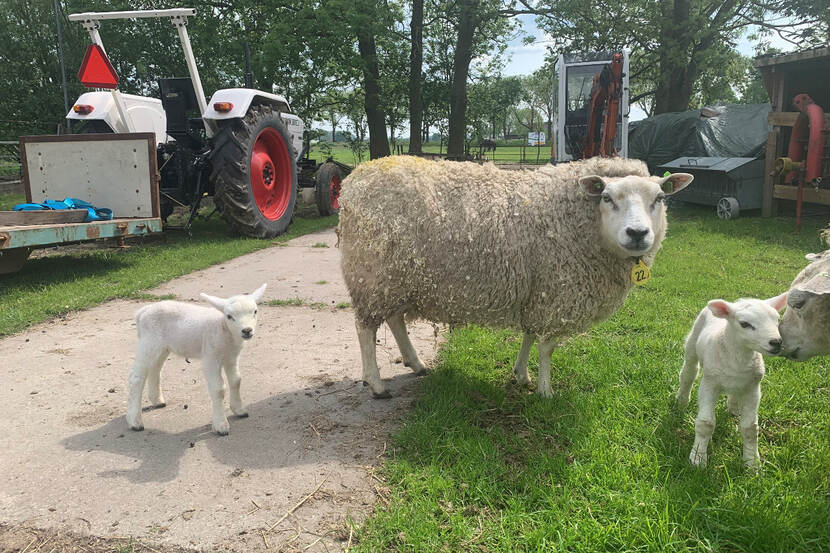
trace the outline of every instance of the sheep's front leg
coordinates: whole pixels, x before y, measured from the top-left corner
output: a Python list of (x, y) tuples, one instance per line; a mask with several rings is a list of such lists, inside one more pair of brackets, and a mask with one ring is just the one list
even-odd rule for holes
[(704, 374), (699, 387), (698, 396), (698, 403), (699, 407), (697, 417), (695, 421), (695, 440), (689, 458), (691, 464), (697, 467), (702, 468), (706, 467), (708, 459), (707, 455), (708, 445), (715, 427), (715, 406), (719, 392), (716, 386), (710, 383)]
[(362, 362), (362, 374), (364, 383), (370, 387), (374, 398), (384, 399), (392, 397), (386, 389), (380, 377), (376, 357), (376, 342), (377, 326), (371, 327), (365, 326), (356, 319), (356, 327), (360, 346)]
[(388, 318), (387, 323), (392, 332), (401, 353), (403, 364), (407, 367), (411, 368), (414, 374), (419, 376), (426, 374), (427, 370), (420, 361), (408, 335), (404, 318), (402, 314), (398, 314)]
[(760, 458), (758, 450), (758, 409), (761, 397), (760, 381), (755, 387), (744, 395), (741, 407), (740, 423), (743, 445), (743, 463), (749, 468), (754, 470), (758, 468), (760, 463)]
[(527, 368), (530, 351), (535, 339), (534, 335), (525, 332), (520, 350), (514, 365), (513, 371), (519, 385), (522, 386), (530, 386), (530, 380)]
[(537, 384), (537, 394), (545, 398), (552, 398), (551, 377), (551, 356), (556, 346), (555, 342), (551, 340), (544, 340), (540, 338), (538, 343), (539, 359), (539, 364)]
[(248, 412), (243, 406), (240, 393), (241, 377), (239, 373), (238, 362), (238, 356), (227, 360), (223, 365), (229, 388), (229, 400), (231, 411), (236, 415), (240, 417), (248, 417)]
[(209, 358), (205, 358), (203, 368), (212, 405), (212, 426), (215, 432), (220, 435), (227, 435), (229, 432), (229, 424), (224, 411), (224, 401), (225, 391), (220, 362), (214, 359)]

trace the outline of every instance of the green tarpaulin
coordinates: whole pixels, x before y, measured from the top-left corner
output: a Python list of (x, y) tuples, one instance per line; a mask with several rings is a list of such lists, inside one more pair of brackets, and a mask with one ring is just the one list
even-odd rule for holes
[(767, 119), (771, 108), (770, 104), (736, 105), (713, 106), (691, 111), (662, 114), (633, 123), (629, 135), (629, 157), (644, 160), (654, 175), (658, 166), (683, 156), (700, 157), (762, 157), (770, 128)]

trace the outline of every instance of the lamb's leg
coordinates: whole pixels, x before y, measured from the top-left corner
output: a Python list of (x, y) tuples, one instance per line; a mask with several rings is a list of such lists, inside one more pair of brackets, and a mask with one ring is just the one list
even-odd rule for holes
[(530, 380), (527, 369), (529, 354), (535, 339), (534, 335), (525, 332), (520, 350), (514, 365), (513, 371), (519, 385), (522, 386), (530, 386)]
[(399, 314), (388, 318), (387, 323), (393, 334), (402, 356), (402, 360), (404, 365), (411, 368), (414, 374), (419, 376), (427, 373), (426, 369), (418, 358), (417, 354), (408, 336), (405, 321), (403, 315)]
[(758, 410), (761, 396), (760, 381), (755, 387), (744, 395), (741, 410), (740, 426), (743, 444), (743, 461), (746, 466), (751, 469), (757, 469), (760, 463), (760, 458), (758, 450)]
[(160, 355), (148, 368), (147, 375), (147, 381), (148, 395), (150, 402), (153, 406), (158, 408), (165, 407), (166, 403), (160, 387), (160, 372), (169, 352), (165, 351), (164, 355)]
[(224, 398), (225, 394), (224, 381), (222, 377), (221, 363), (217, 360), (205, 357), (203, 369), (207, 384), (208, 389), (212, 404), (212, 426), (215, 432), (220, 435), (227, 435), (229, 432), (229, 424), (224, 411)]
[(356, 327), (361, 351), (363, 380), (365, 384), (369, 386), (372, 392), (373, 397), (385, 399), (392, 396), (386, 389), (380, 377), (376, 357), (376, 342), (377, 326), (370, 327), (365, 326), (356, 319)]
[(727, 407), (730, 413), (734, 416), (740, 416), (742, 412), (742, 397), (736, 394), (729, 394), (727, 397)]
[(690, 399), (691, 389), (697, 377), (699, 369), (699, 360), (697, 356), (696, 348), (697, 334), (693, 331), (686, 340), (685, 347), (685, 355), (684, 364), (680, 373), (679, 380), (679, 387), (676, 396), (676, 404), (680, 409), (684, 409), (688, 404)]
[(704, 468), (707, 464), (708, 459), (707, 455), (708, 445), (715, 427), (715, 407), (719, 391), (714, 385), (708, 382), (705, 373), (701, 380), (698, 395), (698, 403), (699, 407), (697, 417), (695, 421), (695, 440), (689, 458), (691, 464), (697, 467)]
[(243, 406), (240, 393), (241, 378), (238, 366), (238, 356), (227, 361), (223, 364), (229, 389), (229, 400), (231, 411), (236, 415), (240, 417), (248, 417), (248, 412)]
[(144, 386), (149, 372), (156, 366), (160, 367), (166, 358), (168, 353), (166, 349), (155, 348), (139, 341), (135, 362), (129, 376), (128, 383), (128, 398), (126, 416), (126, 420), (129, 428), (136, 431), (144, 430), (141, 407)]
[(537, 394), (546, 398), (552, 398), (551, 377), (551, 356), (556, 346), (556, 342), (549, 340), (544, 340), (540, 338), (538, 343), (539, 359), (539, 365), (537, 381)]

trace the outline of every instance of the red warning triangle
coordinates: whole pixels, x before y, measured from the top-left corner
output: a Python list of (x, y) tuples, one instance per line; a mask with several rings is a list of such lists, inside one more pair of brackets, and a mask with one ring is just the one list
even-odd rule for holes
[(110, 62), (106, 56), (102, 48), (96, 44), (91, 44), (87, 49), (80, 69), (78, 75), (80, 82), (85, 86), (91, 88), (102, 88), (113, 89), (117, 87), (119, 78)]

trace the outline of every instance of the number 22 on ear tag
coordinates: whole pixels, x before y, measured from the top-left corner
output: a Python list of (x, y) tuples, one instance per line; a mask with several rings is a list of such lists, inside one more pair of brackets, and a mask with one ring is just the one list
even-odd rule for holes
[(641, 286), (647, 283), (650, 278), (650, 271), (649, 267), (644, 264), (642, 260), (638, 260), (638, 263), (632, 268), (631, 277), (632, 282), (637, 286)]

